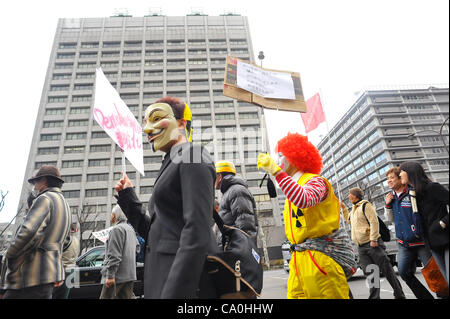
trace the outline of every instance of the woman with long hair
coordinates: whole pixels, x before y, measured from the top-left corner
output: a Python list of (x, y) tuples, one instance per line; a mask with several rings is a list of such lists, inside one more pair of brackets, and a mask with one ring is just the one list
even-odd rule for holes
[(448, 284), (449, 278), (449, 217), (448, 213), (449, 197), (449, 191), (439, 183), (431, 181), (420, 164), (416, 162), (405, 162), (400, 165), (400, 176), (402, 184), (410, 186), (410, 194), (415, 192), (418, 211), (422, 221), (423, 231), (423, 235), (426, 243), (430, 248), (433, 256), (437, 264)]

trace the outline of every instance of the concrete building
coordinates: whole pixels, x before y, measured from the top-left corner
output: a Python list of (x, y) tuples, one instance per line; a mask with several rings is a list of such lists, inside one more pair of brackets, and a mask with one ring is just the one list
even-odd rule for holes
[[(346, 203), (347, 207), (351, 207), (347, 197), (349, 189), (357, 186), (366, 191), (366, 199), (370, 199), (375, 206), (380, 217), (384, 219), (383, 211), (385, 195), (388, 191), (385, 173), (389, 168), (400, 165), (404, 161), (416, 161), (422, 164), (426, 171), (432, 179), (448, 187), (449, 183), (449, 132), (448, 128), (449, 114), (449, 92), (448, 85), (439, 87), (427, 86), (418, 86), (413, 89), (402, 88), (383, 90), (371, 90), (363, 92), (349, 110), (318, 145), (324, 161), (323, 175), (332, 182), (336, 195), (340, 190), (341, 198)], [(337, 177), (334, 170), (336, 166)]]
[[(261, 110), (254, 105), (237, 101), (222, 95), (226, 55), (231, 55), (252, 62), (254, 58), (249, 26), (247, 18), (239, 15), (208, 16), (200, 14), (175, 17), (155, 15), (140, 17), (121, 16), (101, 18), (59, 19), (40, 103), (21, 196), (23, 202), (26, 198), (31, 186), (25, 181), (43, 164), (53, 164), (60, 168), (65, 183), (62, 189), (75, 217), (81, 211), (83, 239), (88, 238), (91, 229), (99, 230), (109, 226), (109, 213), (115, 202), (113, 189), (121, 174), (121, 154), (119, 149), (91, 117), (95, 87), (95, 71), (99, 66), (138, 120), (142, 122), (145, 108), (159, 98), (168, 95), (184, 99), (190, 106), (193, 113), (194, 143), (201, 143), (206, 146), (216, 161), (226, 159), (234, 161), (239, 174), (246, 178), (258, 205), (260, 222), (263, 227), (270, 255), (281, 256), (280, 244), (285, 239), (278, 202), (269, 198), (265, 187), (259, 188), (259, 183), (263, 175), (257, 171), (256, 159), (261, 143)], [(153, 153), (145, 141), (144, 146), (145, 177), (139, 175), (131, 165), (127, 165), (127, 173), (135, 185), (140, 199), (146, 204), (152, 192), (154, 182), (162, 160), (162, 153)]]

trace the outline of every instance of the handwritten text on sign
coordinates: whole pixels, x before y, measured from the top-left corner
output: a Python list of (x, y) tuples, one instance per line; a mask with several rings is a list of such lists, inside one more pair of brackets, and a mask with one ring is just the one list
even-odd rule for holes
[(95, 102), (93, 111), (93, 115), (96, 121), (124, 152), (125, 156), (136, 169), (144, 176), (142, 133), (142, 129), (133, 114), (122, 100), (117, 92), (100, 69), (96, 69), (96, 83)]
[(288, 73), (277, 72), (264, 70), (253, 65), (237, 61), (237, 86), (240, 88), (267, 98), (288, 99), (296, 100), (294, 86), (291, 75)]

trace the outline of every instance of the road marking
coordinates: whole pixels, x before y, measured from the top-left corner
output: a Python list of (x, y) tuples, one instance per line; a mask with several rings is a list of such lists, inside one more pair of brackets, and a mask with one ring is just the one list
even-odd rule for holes
[[(379, 290), (385, 292), (393, 293), (393, 290), (381, 289)], [(408, 293), (406, 293), (404, 292), (405, 295), (407, 295), (415, 297), (415, 295)]]

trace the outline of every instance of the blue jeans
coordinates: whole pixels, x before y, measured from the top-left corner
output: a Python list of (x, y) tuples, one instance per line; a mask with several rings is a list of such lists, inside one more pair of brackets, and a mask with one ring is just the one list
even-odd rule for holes
[(443, 250), (433, 250), (431, 251), (434, 258), (439, 268), (447, 283), (448, 285), (449, 281), (449, 248), (448, 246)]
[(413, 292), (417, 299), (434, 299), (432, 295), (424, 285), (417, 279), (415, 275), (416, 269), (416, 262), (419, 257), (422, 264), (426, 265), (432, 255), (431, 251), (427, 247), (423, 246), (406, 247), (398, 243), (398, 252), (397, 256), (398, 264), (398, 272), (401, 277)]

